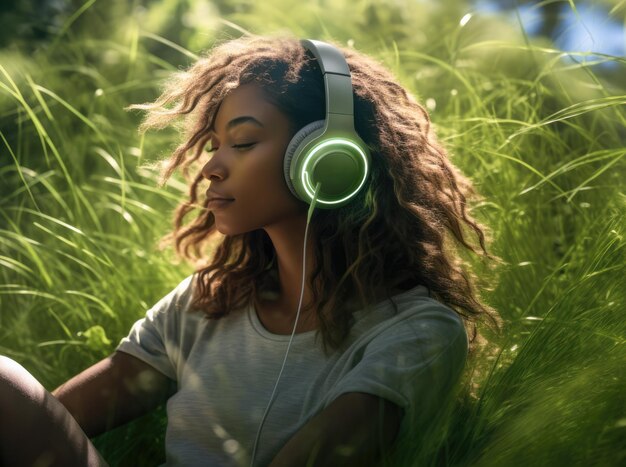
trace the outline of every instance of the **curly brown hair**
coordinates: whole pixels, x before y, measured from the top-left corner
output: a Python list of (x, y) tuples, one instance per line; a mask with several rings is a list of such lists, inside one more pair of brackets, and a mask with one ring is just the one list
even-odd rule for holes
[[(390, 299), (393, 287), (405, 290), (419, 284), (426, 286), (432, 296), (450, 307), (463, 317), (470, 342), (470, 354), (481, 339), (476, 323), (484, 317), (493, 328), (500, 329), (501, 320), (496, 310), (483, 303), (475, 290), (476, 277), (457, 249), (458, 245), (484, 259), (499, 260), (486, 249), (486, 229), (469, 214), (468, 199), (479, 197), (469, 180), (453, 165), (434, 135), (427, 112), (394, 78), (384, 66), (370, 57), (331, 41), (327, 41), (343, 52), (351, 72), (353, 89), (355, 129), (370, 149), (372, 157), (371, 176), (353, 203), (333, 210), (316, 210), (310, 227), (315, 243), (315, 268), (311, 277), (313, 300), (303, 311), (314, 309), (317, 316), (325, 352), (339, 348), (349, 333), (355, 310), (375, 303), (374, 291), (382, 283)], [(270, 237), (261, 229), (238, 235), (221, 237), (215, 228), (213, 213), (206, 208), (206, 200), (198, 203), (198, 188), (203, 179), (199, 170), (190, 176), (190, 167), (200, 164), (220, 103), (231, 91), (246, 83), (258, 83), (269, 100), (292, 121), (291, 136), (308, 123), (325, 118), (324, 82), (317, 60), (301, 46), (298, 38), (283, 33), (273, 36), (246, 36), (218, 43), (187, 70), (175, 73), (166, 84), (163, 94), (153, 103), (129, 106), (148, 111), (140, 129), (163, 128), (184, 115), (184, 138), (162, 169), (162, 183), (180, 166), (189, 183), (189, 199), (178, 206), (174, 219), (174, 230), (166, 237), (174, 241), (178, 253), (186, 259), (212, 258), (197, 270), (193, 308), (204, 311), (208, 319), (217, 319), (277, 289), (275, 253)], [(198, 215), (186, 224), (184, 218), (194, 210)], [(475, 237), (479, 244), (469, 241), (469, 236)]]

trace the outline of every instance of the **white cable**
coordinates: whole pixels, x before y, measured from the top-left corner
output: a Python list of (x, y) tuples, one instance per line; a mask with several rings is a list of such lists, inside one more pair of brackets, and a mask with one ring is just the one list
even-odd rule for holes
[(290, 338), (285, 356), (269, 402), (264, 414), (256, 436), (250, 466), (253, 467), (253, 464), (262, 427), (274, 401), (274, 396), (285, 365), (290, 346), (295, 333), (303, 298), (304, 286), (305, 282), (306, 250), (307, 238), (310, 219), (317, 201), (317, 197), (320, 186), (319, 182), (316, 187), (314, 195), (307, 214), (307, 221), (305, 229), (303, 251), (302, 283), (299, 302), (294, 327)]

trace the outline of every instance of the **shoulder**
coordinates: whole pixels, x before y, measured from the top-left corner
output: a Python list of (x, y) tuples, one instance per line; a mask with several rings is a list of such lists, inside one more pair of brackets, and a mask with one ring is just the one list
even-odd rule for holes
[(406, 324), (422, 329), (427, 329), (431, 332), (443, 336), (458, 337), (463, 336), (467, 337), (465, 331), (464, 319), (453, 309), (449, 306), (429, 296), (418, 295), (409, 297), (405, 302), (402, 310), (399, 315)]
[(189, 306), (193, 297), (194, 275), (189, 275), (182, 280), (168, 293), (164, 296), (154, 305), (150, 311), (154, 314), (159, 314), (185, 311)]
[(464, 326), (463, 318), (451, 307), (432, 297), (428, 289), (422, 285), (418, 285), (398, 293), (377, 303), (366, 310), (360, 310), (354, 314), (359, 318), (373, 318), (378, 321), (385, 321), (388, 326), (399, 323), (414, 322), (420, 322), (422, 326), (438, 326), (452, 331), (456, 328), (458, 333)]
[[(370, 314), (364, 317), (364, 324), (368, 329), (364, 334), (368, 346), (373, 346), (382, 348), (386, 346), (396, 347), (400, 345), (411, 347), (431, 356), (445, 353), (450, 355), (465, 356), (468, 350), (468, 339), (463, 318), (454, 310), (445, 304), (429, 296), (428, 290), (422, 286), (418, 286), (396, 295), (391, 299), (377, 305)], [(368, 320), (372, 325), (367, 325)]]
[(193, 275), (186, 277), (182, 280), (171, 290), (154, 304), (145, 314), (145, 320), (161, 327), (166, 327), (184, 320), (191, 305), (193, 298)]
[(371, 393), (387, 399), (404, 408), (415, 407), (418, 413), (425, 413), (435, 407), (439, 397), (443, 396), (463, 371), (468, 353), (467, 338), (463, 319), (451, 308), (429, 296), (425, 288), (416, 288), (394, 296), (397, 310), (388, 302), (381, 302), (356, 323), (357, 331), (341, 360), (350, 369), (330, 396), (335, 396), (344, 392), (362, 392)]

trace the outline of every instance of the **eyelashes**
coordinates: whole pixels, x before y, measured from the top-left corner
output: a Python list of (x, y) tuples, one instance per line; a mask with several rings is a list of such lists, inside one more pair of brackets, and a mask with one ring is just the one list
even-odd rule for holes
[[(236, 145), (230, 146), (233, 148), (241, 149), (245, 149), (250, 148), (257, 144), (258, 143), (252, 142), (254, 143), (249, 143)], [(209, 153), (214, 153), (215, 151), (219, 149), (219, 147), (215, 148), (213, 148), (209, 150), (205, 151)]]

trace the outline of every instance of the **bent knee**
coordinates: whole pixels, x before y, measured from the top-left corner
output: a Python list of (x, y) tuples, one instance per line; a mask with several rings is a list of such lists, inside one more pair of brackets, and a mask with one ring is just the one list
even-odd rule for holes
[(5, 405), (17, 397), (32, 399), (40, 399), (45, 394), (45, 389), (35, 377), (19, 363), (8, 357), (0, 355), (0, 400), (4, 401)]

